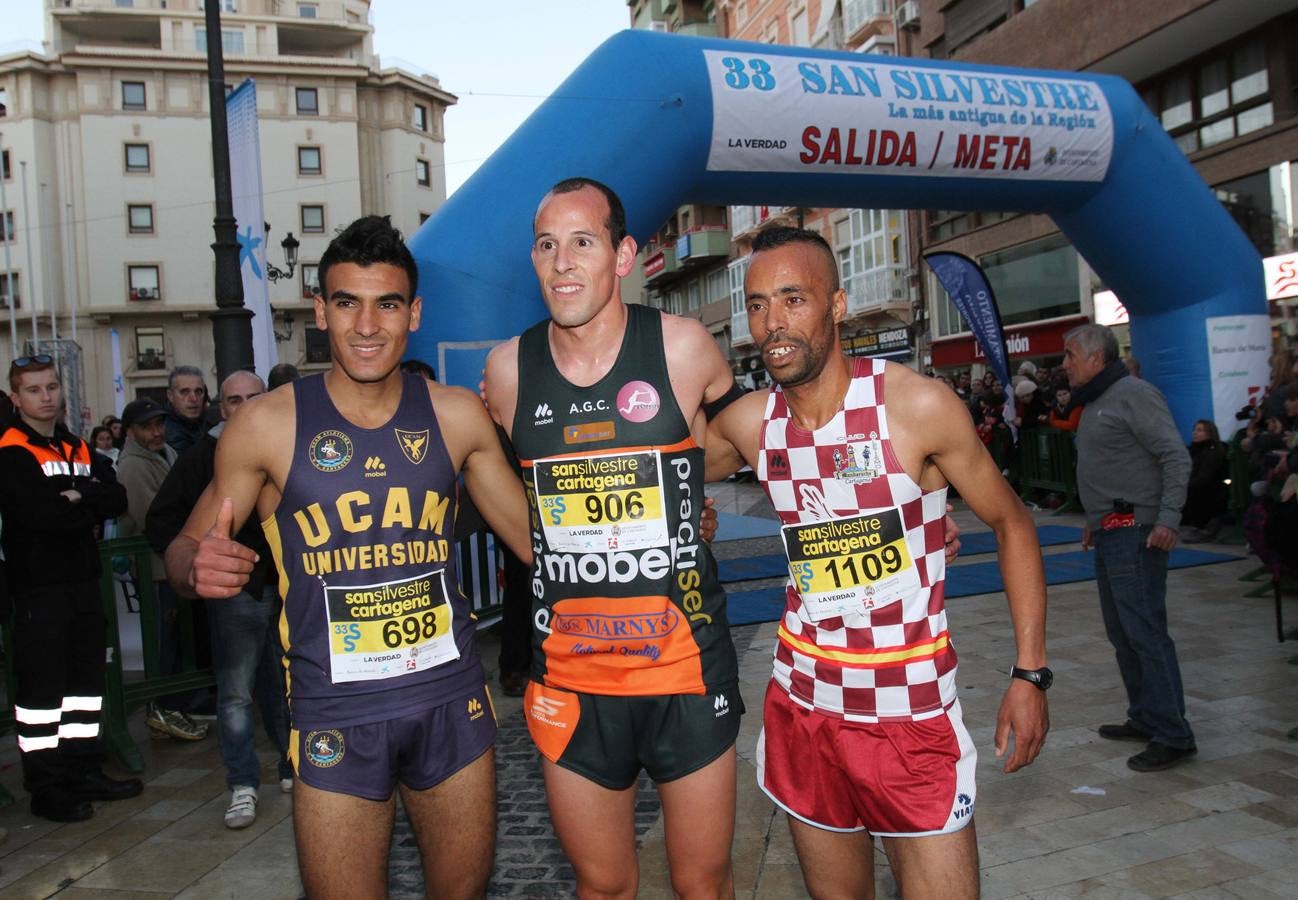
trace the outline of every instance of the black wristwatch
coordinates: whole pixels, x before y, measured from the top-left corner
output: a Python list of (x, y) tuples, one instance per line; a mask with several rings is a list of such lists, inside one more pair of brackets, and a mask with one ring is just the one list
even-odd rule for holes
[(1053, 671), (1047, 667), (1042, 667), (1038, 669), (1028, 669), (1012, 666), (1010, 671), (1011, 677), (1021, 679), (1031, 683), (1042, 691), (1048, 690), (1053, 682)]

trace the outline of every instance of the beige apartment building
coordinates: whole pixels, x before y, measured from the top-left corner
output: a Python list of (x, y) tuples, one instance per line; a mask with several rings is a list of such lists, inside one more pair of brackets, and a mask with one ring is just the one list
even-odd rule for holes
[[(44, 51), (0, 55), (0, 148), (4, 193), (0, 263), (0, 346), (7, 364), (11, 352), (9, 306), (13, 308), (19, 352), (32, 336), (32, 314), (41, 340), (74, 341), (80, 351), (80, 411), (96, 420), (113, 410), (111, 331), (118, 335), (126, 399), (160, 395), (172, 365), (195, 364), (209, 374), (209, 390), (216, 390), (210, 311), (215, 308), (212, 218), (214, 211), (203, 0), (45, 0)], [(363, 213), (384, 213), (409, 234), (445, 201), (444, 111), (457, 100), (432, 75), (385, 66), (373, 52), (368, 0), (207, 0), (220, 4), (227, 91), (253, 77), (257, 92), (268, 263), (285, 269), (281, 243), (290, 231), (300, 244), (295, 272), (269, 285), (279, 359), (307, 370), (328, 366), (328, 345), (309, 314), (317, 261), (335, 230)]]
[[(656, 30), (883, 55), (907, 55), (988, 64), (1115, 74), (1130, 81), (1264, 257), (1275, 329), (1292, 343), (1298, 329), (1292, 306), (1298, 303), (1294, 166), (1298, 145), (1298, 0), (950, 0), (628, 0), (633, 25)], [(981, 372), (982, 357), (956, 311), (920, 257), (933, 249), (957, 250), (979, 261), (997, 293), (1011, 359), (1054, 365), (1061, 360), (1064, 332), (1088, 319), (1114, 325), (1125, 342), (1125, 311), (1047, 216), (990, 211), (822, 209), (760, 205), (723, 207), (682, 206), (646, 249), (646, 300), (671, 311), (701, 318), (724, 345), (738, 375), (760, 374), (761, 367), (747, 330), (740, 287), (752, 234), (770, 220), (818, 229), (835, 249), (850, 302), (843, 343), (849, 353), (890, 356), (922, 370)], [(684, 235), (720, 222), (730, 226), (730, 259), (681, 260), (671, 253)]]

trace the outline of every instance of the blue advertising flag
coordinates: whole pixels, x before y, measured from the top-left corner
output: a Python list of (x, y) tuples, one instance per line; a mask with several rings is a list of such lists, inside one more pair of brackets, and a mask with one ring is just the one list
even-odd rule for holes
[(969, 326), (990, 367), (1008, 393), (1010, 389), (1010, 379), (1003, 331), (996, 301), (991, 287), (980, 267), (971, 259), (961, 254), (947, 251), (939, 251), (923, 255), (924, 259), (930, 266)]

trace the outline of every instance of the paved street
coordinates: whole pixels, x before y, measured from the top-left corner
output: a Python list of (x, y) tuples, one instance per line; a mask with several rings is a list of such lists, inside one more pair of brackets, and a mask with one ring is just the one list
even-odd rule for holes
[[(1003, 593), (951, 600), (950, 617), (960, 661), (960, 699), (979, 752), (978, 827), (984, 897), (1292, 897), (1298, 880), (1298, 745), (1285, 735), (1298, 721), (1298, 669), (1288, 664), (1298, 644), (1275, 642), (1271, 599), (1242, 596), (1255, 585), (1238, 580), (1255, 566), (1246, 560), (1171, 572), (1168, 609), (1183, 668), (1189, 717), (1198, 734), (1199, 756), (1170, 772), (1140, 775), (1127, 770), (1125, 758), (1140, 747), (1100, 740), (1094, 732), (1099, 723), (1122, 720), (1125, 704), (1111, 650), (1103, 635), (1093, 582), (1050, 589), (1049, 651), (1057, 682), (1050, 693), (1052, 728), (1044, 754), (1032, 768), (1011, 776), (1001, 774), (991, 748), (994, 720), (1014, 647)], [(149, 738), (139, 713), (131, 724), (146, 754), (146, 791), (132, 801), (99, 805), (91, 821), (61, 827), (28, 815), (13, 735), (0, 737), (0, 781), (21, 799), (0, 814), (8, 839), (0, 848), (0, 895), (7, 897), (124, 898), (295, 898), (302, 895), (294, 858), (289, 798), (274, 788), (273, 756), (262, 747), (268, 785), (256, 824), (241, 832), (227, 831), (220, 820), (228, 798), (214, 738), (193, 745)], [(542, 787), (518, 701), (499, 700), (500, 837), (491, 895), (526, 897), (572, 896), (571, 874), (548, 824)], [(786, 826), (755, 785), (752, 762), (775, 625), (769, 623), (735, 629), (747, 715), (741, 730), (738, 825), (734, 852), (737, 892), (741, 897), (790, 898), (805, 896)], [(642, 897), (669, 897), (660, 811), (653, 788), (641, 783), (636, 830), (642, 836)], [(390, 890), (398, 898), (423, 897), (417, 852), (401, 820), (393, 839)], [(723, 511), (769, 516), (753, 485), (721, 485), (714, 492)], [(718, 542), (719, 558), (778, 552), (777, 538)], [(896, 896), (884, 859), (878, 852), (880, 896)], [(487, 666), (495, 677), (496, 644), (489, 634), (481, 641)], [(1080, 525), (1080, 518), (1039, 515), (1039, 522)], [(1290, 623), (1298, 627), (1298, 602), (1287, 601)], [(981, 528), (963, 512), (957, 516), (968, 532)], [(1075, 545), (1047, 549), (1047, 553), (1076, 551)]]

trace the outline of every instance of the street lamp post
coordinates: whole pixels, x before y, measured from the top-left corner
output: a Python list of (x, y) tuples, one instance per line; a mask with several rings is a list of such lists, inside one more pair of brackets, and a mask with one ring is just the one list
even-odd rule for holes
[(237, 224), (233, 211), (224, 77), (223, 54), (219, 3), (209, 1), (205, 5), (210, 115), (215, 197), (214, 242), (211, 246), (215, 256), (215, 295), (217, 310), (211, 314), (218, 384), (235, 371), (254, 369), (251, 320), (254, 314), (245, 307), (240, 269)]

